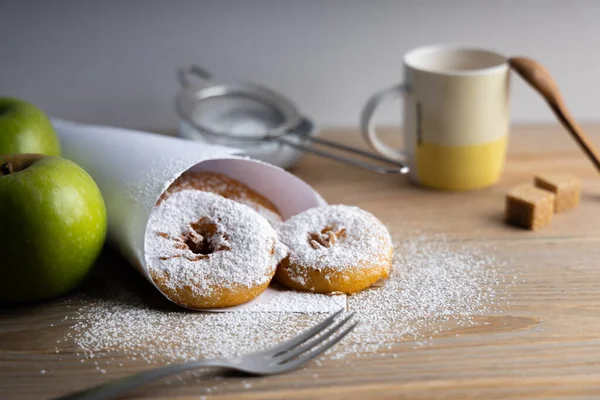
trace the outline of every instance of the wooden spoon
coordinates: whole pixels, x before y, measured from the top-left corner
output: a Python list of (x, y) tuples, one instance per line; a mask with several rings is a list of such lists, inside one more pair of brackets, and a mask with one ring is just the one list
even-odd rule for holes
[(575, 120), (566, 107), (556, 83), (546, 68), (537, 62), (531, 59), (523, 57), (513, 57), (508, 60), (510, 66), (528, 83), (541, 94), (564, 127), (567, 129), (596, 167), (600, 172), (600, 155), (591, 142), (583, 130)]

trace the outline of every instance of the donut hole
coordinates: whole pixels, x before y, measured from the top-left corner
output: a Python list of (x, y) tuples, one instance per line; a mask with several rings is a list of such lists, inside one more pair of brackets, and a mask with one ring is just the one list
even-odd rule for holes
[(230, 248), (228, 244), (229, 236), (227, 233), (219, 231), (217, 224), (204, 217), (199, 220), (190, 224), (190, 231), (183, 235), (183, 242), (187, 247), (191, 251), (195, 254), (208, 256), (209, 255), (219, 251), (229, 250)]
[(344, 238), (346, 234), (346, 229), (337, 227), (327, 226), (318, 232), (312, 232), (308, 234), (308, 241), (311, 246), (315, 249), (324, 248), (328, 248), (332, 246), (337, 242)]

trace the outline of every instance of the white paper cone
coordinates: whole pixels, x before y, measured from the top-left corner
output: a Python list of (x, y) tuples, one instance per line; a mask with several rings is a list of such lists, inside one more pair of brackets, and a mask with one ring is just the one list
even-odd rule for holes
[[(63, 157), (72, 160), (82, 167), (94, 178), (102, 193), (107, 207), (108, 223), (108, 239), (139, 272), (152, 283), (145, 263), (144, 248), (145, 231), (150, 213), (159, 197), (177, 177), (190, 168), (221, 173), (242, 182), (271, 200), (281, 212), (284, 219), (309, 208), (326, 204), (323, 198), (302, 180), (280, 168), (258, 161), (240, 157), (241, 150), (215, 145), (203, 144), (176, 138), (117, 128), (85, 125), (61, 120), (53, 120), (61, 142)], [(270, 288), (265, 293), (250, 303), (224, 310), (289, 311), (327, 312), (345, 307), (345, 296), (323, 296), (302, 294), (307, 297), (303, 302), (302, 295), (295, 295), (298, 301), (288, 301), (290, 310), (282, 310), (282, 296), (286, 294)]]

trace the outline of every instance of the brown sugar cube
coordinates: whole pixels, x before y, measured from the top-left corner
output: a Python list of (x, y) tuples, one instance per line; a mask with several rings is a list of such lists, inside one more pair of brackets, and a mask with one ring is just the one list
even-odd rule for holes
[(568, 174), (554, 173), (548, 173), (546, 174), (539, 174), (535, 176), (534, 180), (537, 187), (553, 192), (555, 196), (555, 200), (554, 211), (558, 213), (575, 207), (579, 204), (580, 194), (580, 180), (573, 176)]
[(535, 230), (546, 225), (551, 221), (554, 207), (554, 194), (546, 190), (540, 189), (530, 184), (524, 184), (513, 188), (509, 190), (506, 196), (506, 201), (505, 218), (508, 223), (531, 230)]

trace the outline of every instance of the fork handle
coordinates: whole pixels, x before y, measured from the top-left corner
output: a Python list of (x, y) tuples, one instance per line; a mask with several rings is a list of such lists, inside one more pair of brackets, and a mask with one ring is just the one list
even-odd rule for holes
[(123, 378), (102, 384), (80, 391), (72, 393), (62, 397), (57, 398), (54, 400), (99, 400), (110, 399), (125, 392), (164, 377), (204, 367), (231, 367), (229, 360), (223, 360), (208, 359), (204, 360), (200, 360), (179, 364), (170, 365), (162, 368), (157, 368), (142, 372)]

